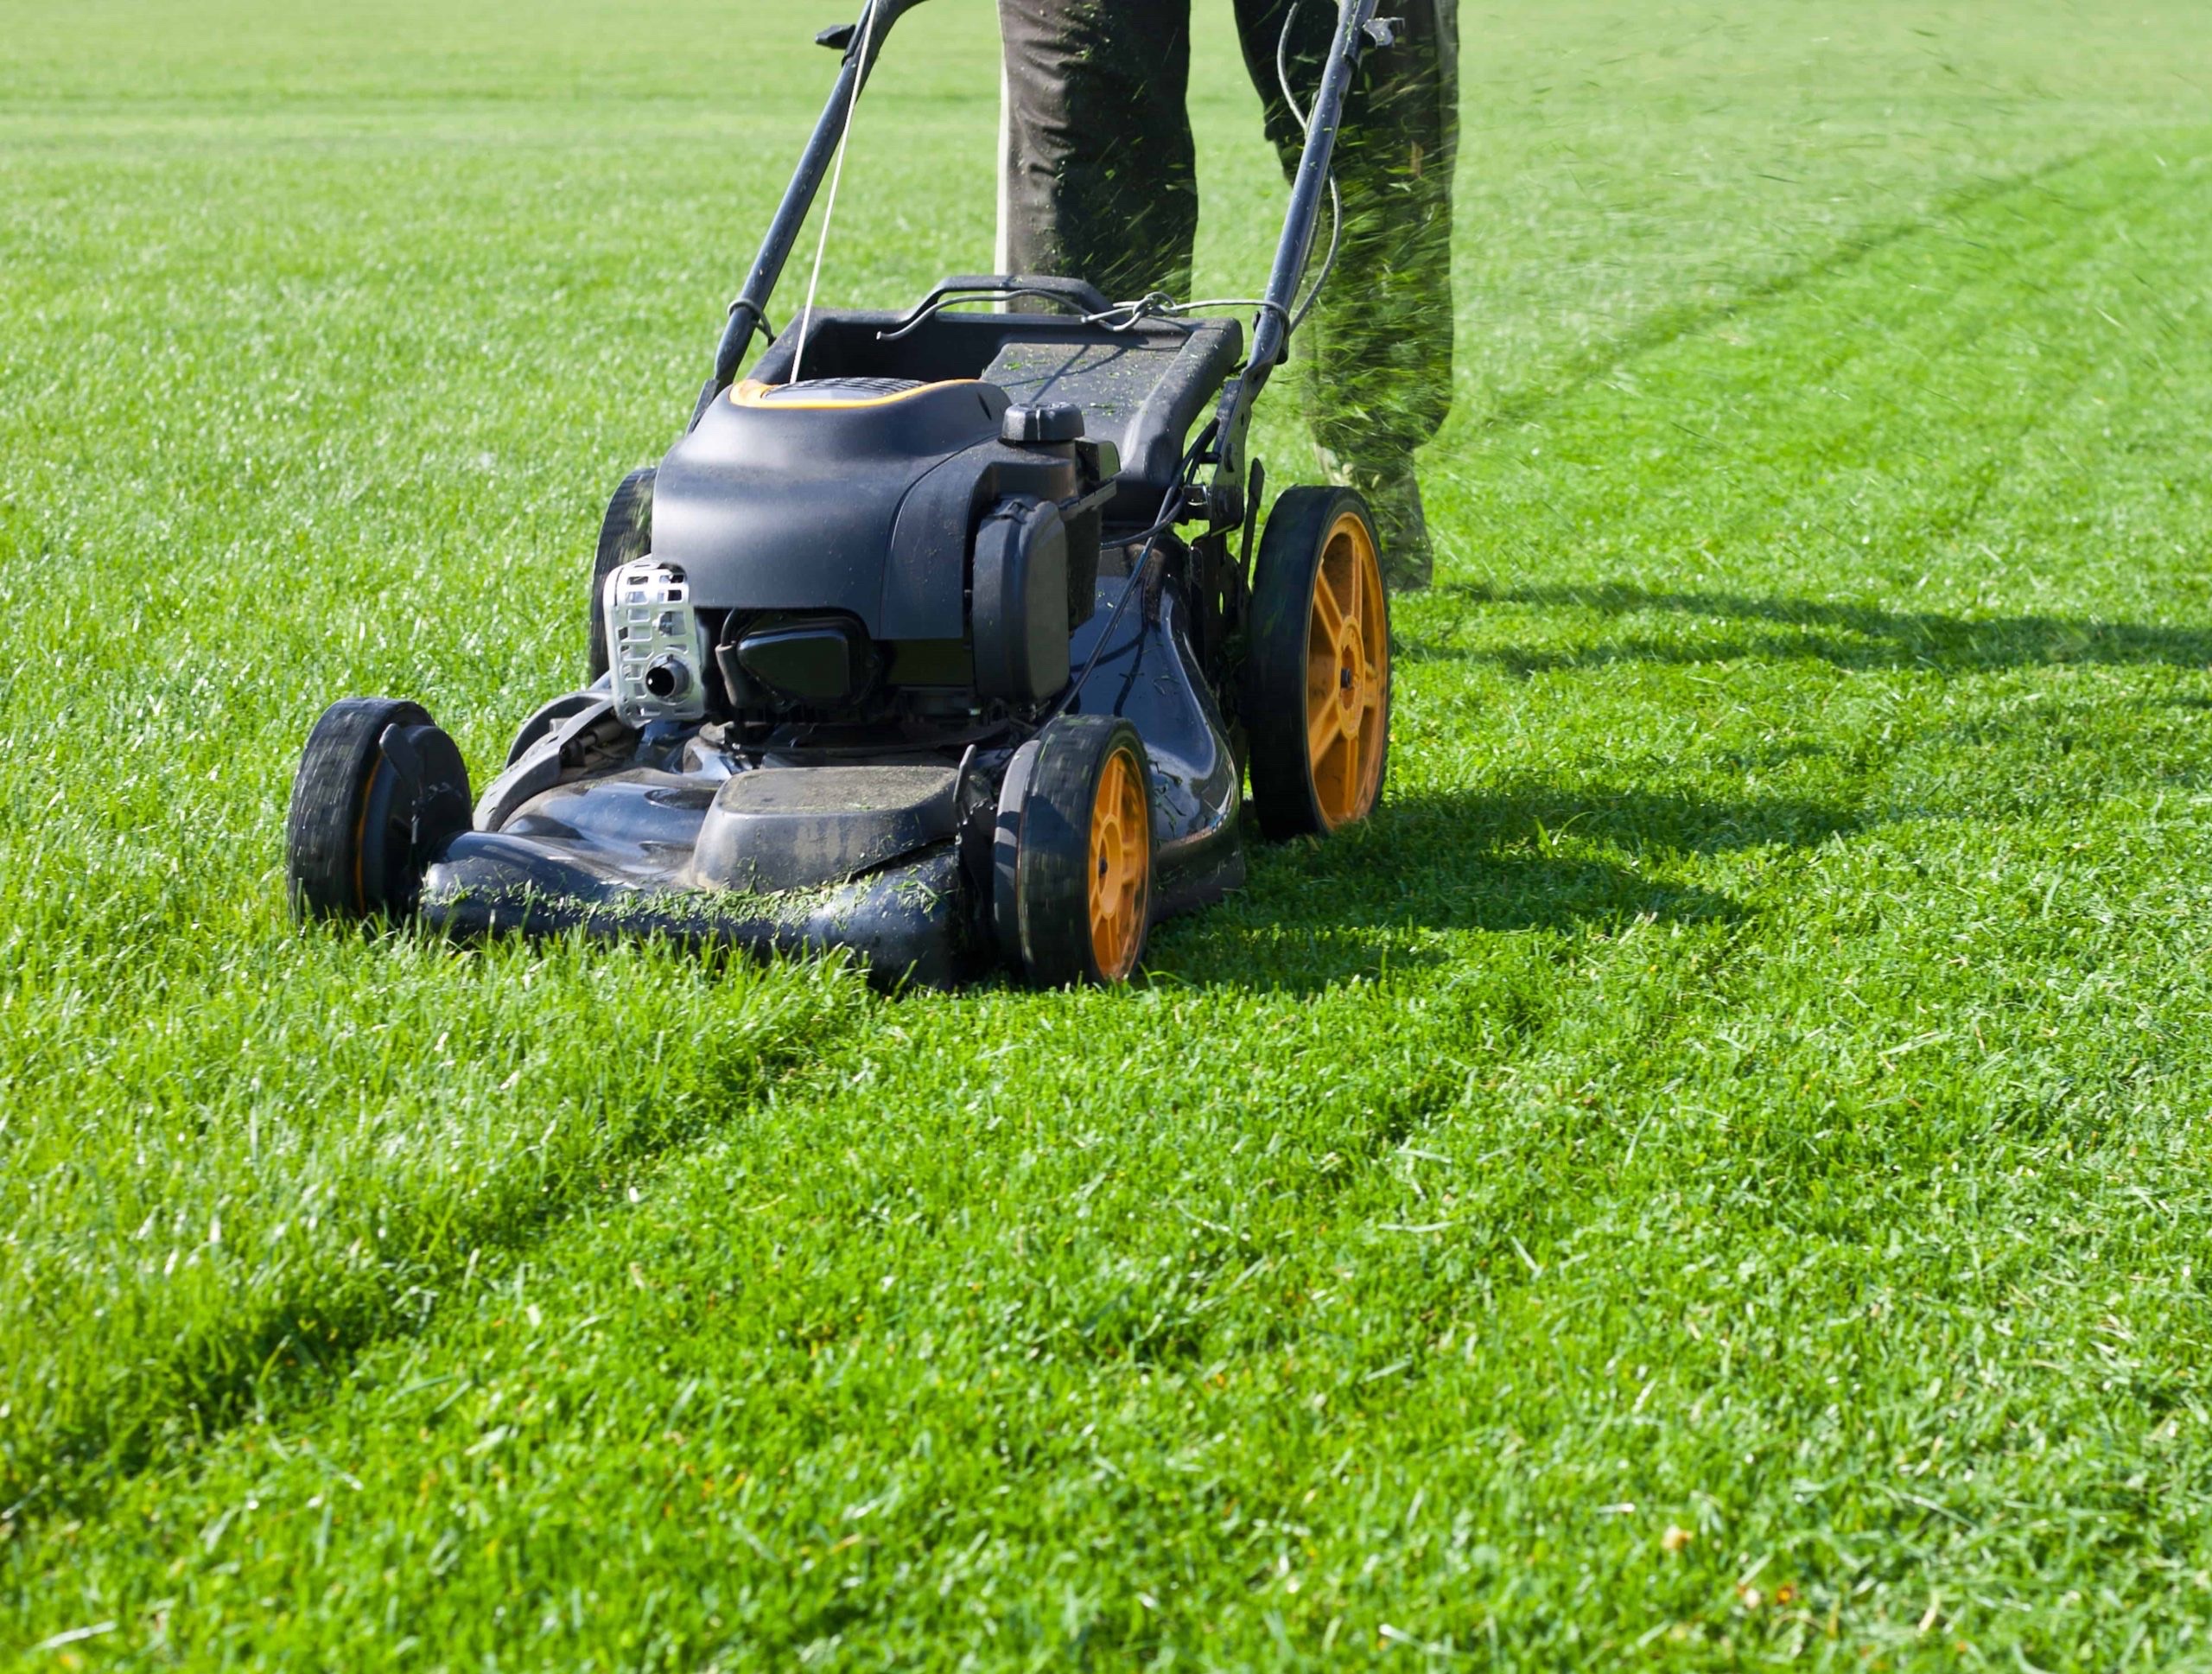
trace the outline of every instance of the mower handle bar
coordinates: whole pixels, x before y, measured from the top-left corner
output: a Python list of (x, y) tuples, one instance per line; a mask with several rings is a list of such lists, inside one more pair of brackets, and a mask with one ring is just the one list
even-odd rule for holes
[[(861, 17), (850, 29), (836, 80), (771, 222), (746, 282), (731, 307), (715, 359), (710, 393), (730, 385), (754, 332), (766, 321), (766, 307), (820, 188), (829, 173), (859, 91), (872, 71), (892, 26), (922, 0), (868, 0)], [(822, 40), (832, 42), (839, 32), (825, 31)]]
[[(1244, 449), (1253, 408), (1271, 372), (1287, 358), (1297, 291), (1312, 251), (1346, 96), (1358, 61), (1368, 47), (1389, 43), (1389, 27), (1376, 22), (1377, 0), (1338, 0), (1334, 37), (1313, 103), (1268, 283), (1254, 323), (1251, 351), (1238, 378), (1222, 395), (1210, 449), (1196, 462), (1213, 468), (1205, 512), (1216, 524), (1241, 522), (1245, 489)], [(709, 395), (732, 384), (753, 334), (766, 322), (767, 304), (836, 156), (855, 104), (893, 24), (924, 0), (870, 0), (850, 30), (825, 31), (823, 40), (845, 43), (839, 73), (738, 297), (732, 303), (716, 355)], [(1064, 292), (1068, 302), (1105, 304), (1102, 295), (1081, 280), (977, 276), (948, 281), (925, 300), (923, 310), (956, 291), (1006, 294), (1009, 290)]]
[(1378, 0), (1339, 0), (1335, 33), (1305, 129), (1305, 140), (1263, 301), (1254, 323), (1251, 350), (1236, 382), (1224, 392), (1217, 411), (1211, 449), (1198, 462), (1213, 472), (1205, 493), (1205, 514), (1212, 524), (1234, 525), (1245, 521), (1246, 447), (1254, 406), (1273, 371), (1287, 359), (1298, 290), (1317, 234), (1321, 202), (1329, 193), (1334, 149), (1353, 74), (1368, 48), (1390, 45), (1395, 40), (1394, 25), (1377, 20)]

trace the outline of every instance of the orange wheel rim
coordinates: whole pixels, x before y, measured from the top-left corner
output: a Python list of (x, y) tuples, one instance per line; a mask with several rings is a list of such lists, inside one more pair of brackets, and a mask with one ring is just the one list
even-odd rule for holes
[(1310, 770), (1316, 801), (1325, 825), (1331, 830), (1365, 817), (1374, 805), (1380, 783), (1387, 719), (1389, 658), (1383, 590), (1375, 540), (1363, 517), (1347, 510), (1331, 527), (1315, 576), (1309, 615), (1306, 713)]
[(1149, 833), (1146, 803), (1137, 765), (1128, 748), (1116, 748), (1109, 756), (1098, 780), (1090, 818), (1089, 913), (1095, 963), (1107, 981), (1124, 979), (1136, 963), (1148, 905)]

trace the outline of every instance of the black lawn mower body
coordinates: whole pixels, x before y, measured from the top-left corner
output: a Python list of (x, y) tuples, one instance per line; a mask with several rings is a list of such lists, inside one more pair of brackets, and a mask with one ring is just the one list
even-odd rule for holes
[[(331, 709), (308, 741), (289, 827), (293, 900), (309, 916), (413, 915), (450, 932), (651, 933), (769, 952), (850, 948), (880, 982), (953, 985), (1004, 966), (1043, 983), (1125, 977), (1153, 921), (1217, 899), (1243, 879), (1246, 768), (1268, 831), (1324, 831), (1365, 813), (1380, 792), (1388, 721), (1387, 623), (1378, 583), (1338, 672), (1314, 595), (1323, 564), (1372, 561), (1372, 526), (1344, 491), (1291, 490), (1255, 538), (1262, 474), (1243, 455), (1252, 404), (1286, 350), (1345, 86), (1361, 52), (1388, 41), (1370, 0), (1344, 0), (1270, 288), (1253, 326), (1120, 304), (1070, 278), (990, 275), (946, 280), (906, 314), (816, 311), (735, 375), (876, 52), (908, 0), (872, 0), (875, 15), (828, 39), (844, 51), (837, 85), (732, 317), (691, 423), (657, 466), (632, 474), (610, 504), (591, 578), (589, 684), (541, 706), (520, 728), (504, 770), (475, 798), (452, 744), (413, 703), (350, 698)], [(1332, 797), (1319, 738), (1341, 697), (1341, 768)]]

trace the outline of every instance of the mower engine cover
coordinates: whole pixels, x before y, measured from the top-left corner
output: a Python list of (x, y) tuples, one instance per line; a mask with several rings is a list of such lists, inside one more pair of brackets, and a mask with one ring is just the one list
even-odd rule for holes
[(887, 396), (850, 387), (861, 380), (826, 379), (782, 387), (743, 383), (715, 402), (663, 460), (655, 483), (653, 557), (683, 570), (698, 608), (847, 613), (878, 640), (960, 638), (964, 576), (922, 561), (941, 555), (896, 538), (899, 507), (918, 481), (966, 448), (995, 437), (1006, 401), (1001, 391), (978, 382), (899, 385)]
[[(1065, 684), (1068, 624), (1088, 615), (1095, 516), (1087, 518), (1085, 550), (1072, 555), (1055, 503), (1074, 500), (1085, 486), (1071, 442), (1007, 442), (1001, 434), (1008, 399), (996, 386), (973, 379), (930, 382), (838, 377), (770, 385), (749, 379), (712, 402), (659, 465), (654, 489), (652, 558), (683, 575), (694, 608), (702, 612), (793, 613), (849, 619), (874, 643), (965, 641), (995, 671), (990, 695), (1037, 702)], [(1002, 500), (1020, 505), (991, 541), (990, 575), (971, 573), (979, 530)], [(1035, 562), (1036, 575), (1008, 575), (1005, 564)]]

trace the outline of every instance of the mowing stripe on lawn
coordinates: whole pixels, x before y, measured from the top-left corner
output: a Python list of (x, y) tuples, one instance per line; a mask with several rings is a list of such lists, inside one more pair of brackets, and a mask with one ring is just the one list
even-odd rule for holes
[[(466, 1271), (486, 1257), (524, 1245), (622, 1167), (728, 1120), (785, 1066), (849, 1025), (857, 1003), (855, 979), (828, 966), (715, 971), (671, 951), (496, 948), (469, 955), (411, 938), (289, 937), (262, 924), (242, 947), (168, 933), (158, 973), (113, 952), (135, 939), (0, 948), (0, 1088), (10, 1104), (8, 1171), (0, 1179), (0, 1304), (10, 1327), (0, 1380), (0, 1510), (12, 1521), (79, 1503), (105, 1480), (206, 1438), (300, 1371), (336, 1365), (376, 1336), (418, 1326)], [(250, 1053), (257, 1068), (241, 1077), (227, 1066)]]

